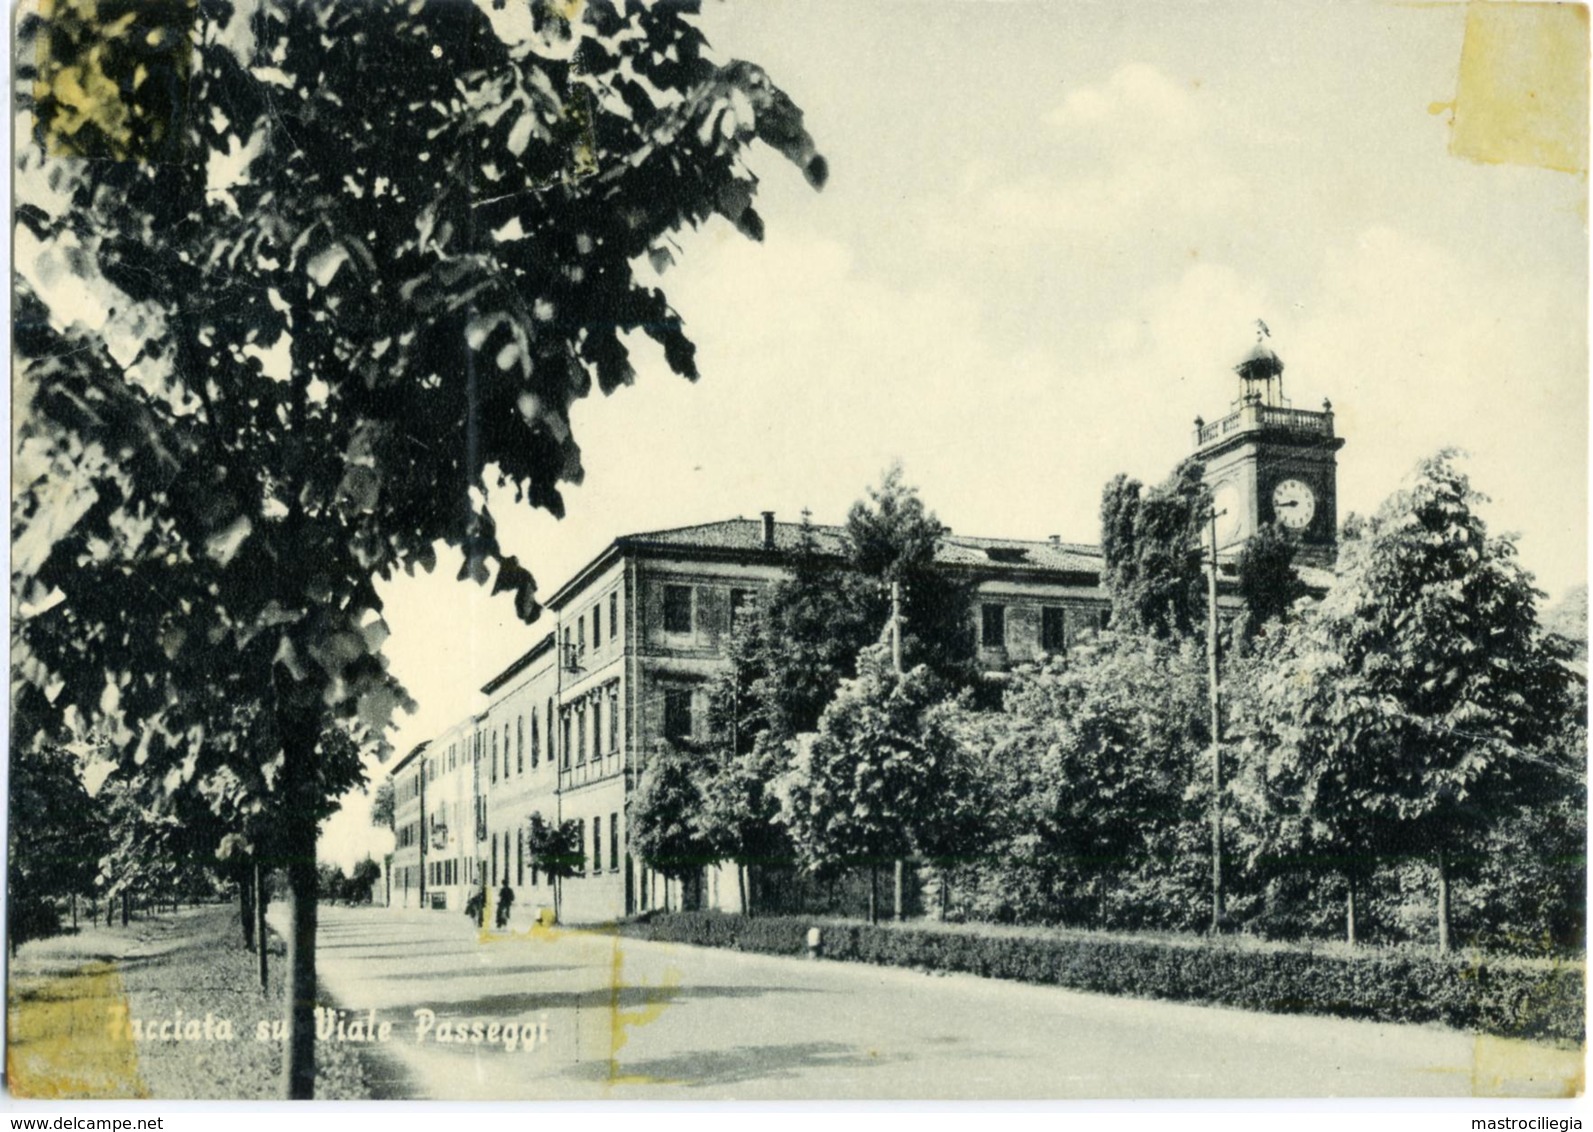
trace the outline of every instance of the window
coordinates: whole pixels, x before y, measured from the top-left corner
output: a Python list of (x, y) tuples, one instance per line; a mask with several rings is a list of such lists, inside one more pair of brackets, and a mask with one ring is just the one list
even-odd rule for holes
[(537, 713), (533, 710), (531, 721), (531, 765), (533, 769), (538, 765), (539, 757), (539, 726)]
[(603, 715), (601, 708), (600, 694), (592, 697), (590, 702), (592, 717), (592, 759), (596, 762), (600, 757), (603, 749), (601, 734)]
[(730, 594), (730, 631), (734, 633), (746, 626), (753, 606), (753, 592), (745, 589), (731, 589)]
[(984, 648), (1000, 649), (1005, 647), (1005, 608), (1002, 604), (981, 604), (981, 643)]
[(516, 883), (519, 887), (524, 885), (524, 829), (516, 829)]
[(1065, 610), (1060, 607), (1047, 606), (1042, 608), (1041, 647), (1044, 651), (1052, 653), (1061, 653), (1066, 651), (1065, 618)]
[(618, 631), (618, 604), (619, 598), (618, 591), (613, 591), (609, 597), (609, 634), (611, 639), (616, 638)]
[(611, 871), (618, 871), (620, 864), (620, 858), (618, 824), (618, 813), (611, 813), (609, 827), (609, 858)]
[(583, 614), (578, 618), (576, 630), (576, 649), (578, 657), (584, 657), (586, 647), (585, 626), (585, 615)]
[(506, 829), (503, 834), (503, 883), (507, 886), (510, 882), (510, 837), (509, 833)]
[(562, 745), (560, 763), (562, 770), (569, 770), (571, 765), (571, 755), (572, 713), (568, 709), (562, 715)]
[(609, 698), (609, 752), (617, 752), (619, 748), (619, 703), (618, 684), (610, 687)]
[(592, 629), (591, 640), (594, 651), (598, 648), (601, 640), (601, 634), (600, 630), (601, 622), (601, 604), (593, 606), (592, 617)]
[(495, 729), (491, 736), (491, 763), (490, 780), (496, 783), (498, 775), (498, 751), (497, 734)]
[(586, 820), (581, 818), (578, 822), (578, 856), (581, 858), (577, 866), (580, 873), (584, 875), (586, 871)]
[(693, 600), (692, 587), (680, 585), (665, 585), (663, 594), (664, 616), (664, 628), (667, 633), (676, 634), (689, 634), (693, 632)]
[(669, 688), (664, 691), (664, 737), (669, 739), (680, 738), (689, 738), (693, 735), (692, 696), (690, 689), (680, 688)]
[(498, 867), (498, 846), (496, 836), (492, 837), (491, 862), (491, 869), (493, 877), (496, 878)]
[(576, 706), (576, 761), (578, 765), (583, 764), (586, 760), (586, 712), (584, 703)]
[(602, 825), (600, 817), (594, 817), (593, 822), (592, 865), (592, 872), (597, 873), (602, 872), (602, 841), (601, 837)]
[(525, 736), (524, 717), (519, 715), (516, 720), (516, 772), (520, 774), (524, 773)]

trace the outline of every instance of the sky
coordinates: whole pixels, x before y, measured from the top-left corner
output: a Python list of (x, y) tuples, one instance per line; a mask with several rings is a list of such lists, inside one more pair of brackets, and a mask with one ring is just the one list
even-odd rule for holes
[[(1585, 175), (1467, 158), (1450, 152), (1467, 10), (1451, 4), (1030, 3), (1019, 0), (710, 0), (701, 21), (718, 57), (758, 62), (801, 108), (832, 173), (822, 193), (767, 149), (754, 156), (768, 236), (758, 245), (717, 220), (681, 237), (678, 263), (659, 280), (698, 346), (699, 382), (674, 378), (650, 343), (638, 343), (636, 386), (580, 403), (572, 419), (586, 469), (561, 521), (502, 500), (495, 508), (501, 535), (549, 594), (617, 535), (769, 511), (835, 523), (895, 459), (944, 523), (963, 534), (1095, 542), (1101, 486), (1119, 471), (1156, 482), (1191, 448), (1192, 418), (1221, 416), (1235, 394), (1233, 370), (1266, 320), (1295, 405), (1311, 409), (1331, 397), (1345, 445), (1339, 456), (1339, 514), (1373, 511), (1417, 461), (1447, 445), (1462, 448), (1492, 531), (1518, 533), (1522, 560), (1553, 598), (1587, 579), (1587, 256)], [(458, 556), (445, 555), (435, 574), (386, 586), (390, 664), (420, 705), (393, 736), (400, 753), (482, 706), (479, 687), (548, 630), (517, 623), (507, 602), (455, 577)], [(368, 824), (368, 799), (352, 796), (325, 830), (322, 855), (345, 864), (392, 843)]]

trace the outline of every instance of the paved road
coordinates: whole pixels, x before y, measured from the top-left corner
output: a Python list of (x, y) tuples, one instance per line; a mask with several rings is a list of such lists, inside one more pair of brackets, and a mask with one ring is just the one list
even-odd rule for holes
[[(1427, 1028), (1267, 1015), (1115, 998), (973, 978), (734, 953), (562, 930), (482, 937), (459, 914), (328, 908), (323, 910), (318, 961), (323, 988), (345, 1010), (392, 1023), (392, 1039), (380, 1047), (381, 1089), (391, 1096), (472, 1099), (619, 1099), (1028, 1098), (1556, 1094), (1564, 1073), (1579, 1071), (1580, 1055)], [(535, 1040), (512, 1051), (492, 1024), (523, 1026)], [(483, 1025), (481, 1044), (437, 1040), (444, 1031), (468, 1033), (478, 1019)], [(421, 1037), (417, 1011), (433, 1011), (437, 1022)]]

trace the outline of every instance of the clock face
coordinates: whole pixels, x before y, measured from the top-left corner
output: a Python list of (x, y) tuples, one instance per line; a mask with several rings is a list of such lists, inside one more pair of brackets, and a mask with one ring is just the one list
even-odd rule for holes
[(1239, 532), (1242, 520), (1240, 494), (1235, 484), (1231, 481), (1223, 481), (1214, 487), (1212, 497), (1219, 548), (1226, 546), (1235, 540)]
[(1301, 531), (1310, 526), (1315, 514), (1317, 502), (1315, 493), (1309, 485), (1297, 479), (1287, 479), (1278, 483), (1274, 489), (1272, 499), (1275, 516), (1284, 527), (1294, 531)]

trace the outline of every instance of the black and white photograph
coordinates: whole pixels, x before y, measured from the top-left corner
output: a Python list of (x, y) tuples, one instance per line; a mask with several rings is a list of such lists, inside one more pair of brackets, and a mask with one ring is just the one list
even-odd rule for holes
[(10, 725), (7, 771), (5, 1107), (84, 1101), (799, 1102), (1421, 1101), (1580, 1126), (1587, 1059), (1588, 8), (1558, 3), (1226, 0), (24, 0), (12, 11)]

